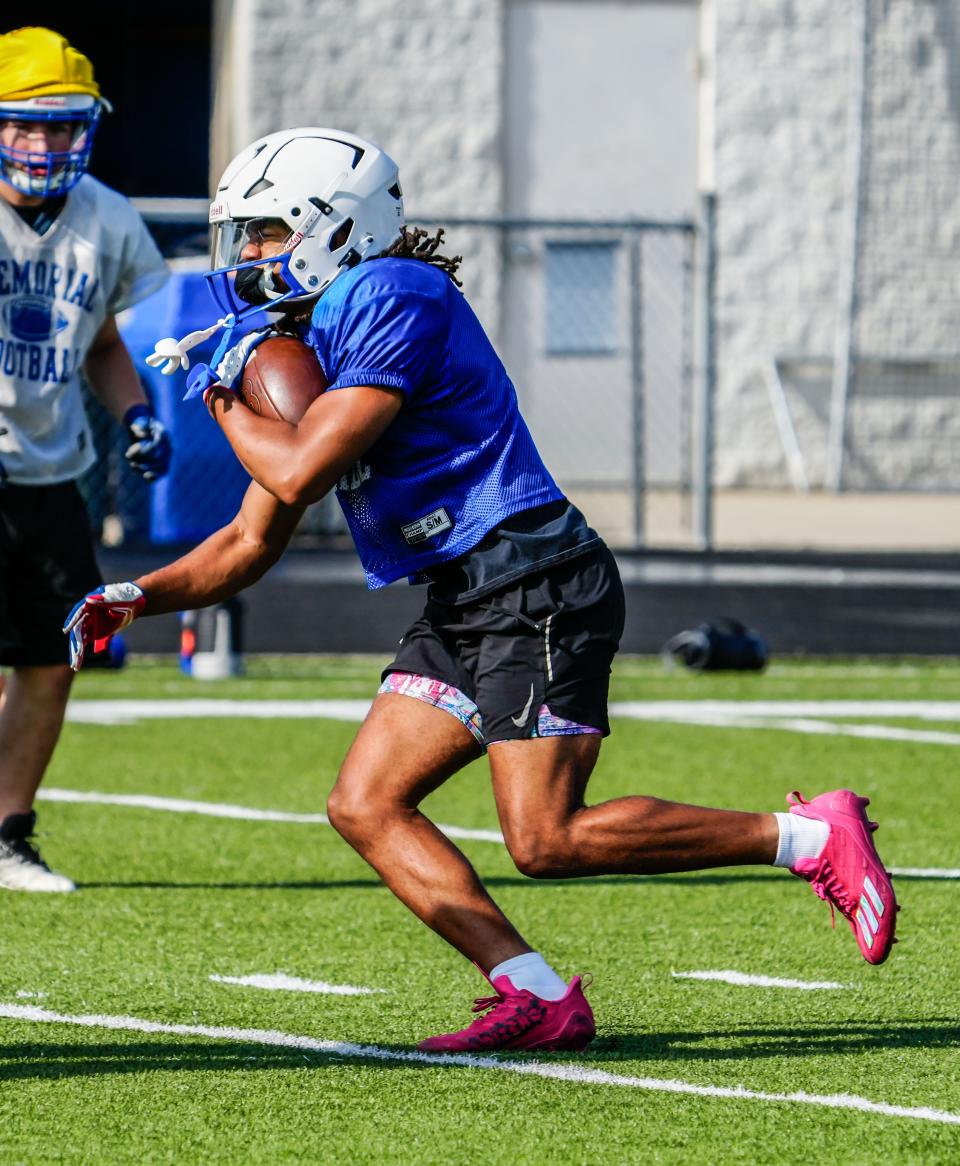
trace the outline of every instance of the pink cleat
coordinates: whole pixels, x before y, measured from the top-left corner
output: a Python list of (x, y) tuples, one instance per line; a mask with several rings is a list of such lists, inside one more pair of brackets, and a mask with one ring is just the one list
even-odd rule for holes
[(592, 1041), (596, 1031), (592, 1010), (584, 995), (581, 977), (574, 977), (563, 997), (556, 1001), (543, 1000), (526, 990), (517, 990), (507, 976), (499, 976), (492, 983), (497, 995), (475, 1000), (473, 1012), (484, 1012), (466, 1029), (425, 1039), (416, 1046), (421, 1052), (450, 1053), (509, 1050), (582, 1051)]
[(883, 866), (873, 842), (872, 833), (879, 827), (868, 820), (864, 811), (870, 800), (844, 788), (822, 794), (808, 802), (796, 790), (787, 798), (791, 813), (826, 822), (831, 832), (819, 858), (801, 858), (791, 869), (792, 873), (809, 882), (817, 895), (838, 909), (851, 925), (863, 957), (871, 964), (880, 964), (887, 958), (893, 944), (898, 906), (890, 878)]

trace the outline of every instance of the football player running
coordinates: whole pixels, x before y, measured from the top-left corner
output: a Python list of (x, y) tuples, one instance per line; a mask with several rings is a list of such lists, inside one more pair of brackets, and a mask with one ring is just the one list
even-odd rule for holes
[(72, 891), (72, 880), (49, 870), (31, 840), (35, 823), (34, 798), (59, 736), (72, 676), (60, 627), (78, 593), (100, 582), (87, 515), (75, 482), (96, 458), (81, 399), (80, 370), (99, 400), (128, 430), (127, 462), (148, 481), (166, 472), (171, 444), (146, 401), (137, 373), (118, 332), (115, 314), (157, 290), (167, 278), (167, 268), (138, 215), (125, 199), (86, 173), (97, 121), (105, 107), (89, 60), (52, 30), (25, 27), (0, 36), (0, 666), (10, 670), (0, 702), (0, 887), (28, 891)]
[[(405, 229), (397, 168), (375, 144), (335, 130), (303, 127), (262, 138), (230, 164), (214, 197), (214, 288), (228, 324), (264, 302), (296, 314), (330, 385), (296, 424), (258, 417), (231, 390), (242, 361), (223, 353), (220, 384), (205, 371), (192, 382), (253, 480), (236, 519), (184, 557), (132, 583), (113, 584), (79, 602), (68, 624), (75, 659), (138, 615), (177, 611), (222, 600), (259, 578), (282, 553), (304, 508), (335, 487), (372, 589), (404, 577), (427, 585), (425, 611), (408, 630), (340, 770), (326, 808), (331, 822), (414, 914), (480, 969), (492, 986), (469, 1027), (421, 1041), (422, 1050), (581, 1049), (595, 1036), (594, 1018), (578, 975), (566, 982), (499, 909), (462, 853), (419, 809), (423, 799), (474, 758), (487, 753), (496, 807), (508, 850), (522, 874), (540, 879), (682, 871), (743, 864), (778, 864), (805, 879), (847, 917), (868, 962), (885, 960), (893, 940), (896, 903), (863, 810), (867, 800), (841, 789), (807, 801), (794, 794), (789, 812), (764, 814), (702, 808), (637, 795), (588, 806), (585, 793), (608, 726), (607, 681), (624, 622), (624, 595), (613, 556), (545, 469), (518, 410), (514, 387), (456, 282), (458, 262), (438, 253), (439, 237)], [(172, 368), (180, 364), (174, 341), (163, 342)]]

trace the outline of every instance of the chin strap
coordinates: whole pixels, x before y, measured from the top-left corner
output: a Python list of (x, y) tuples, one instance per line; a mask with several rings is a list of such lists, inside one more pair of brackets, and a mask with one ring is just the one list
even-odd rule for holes
[(208, 328), (191, 332), (179, 340), (172, 337), (163, 338), (155, 343), (155, 352), (146, 358), (146, 363), (152, 367), (160, 367), (161, 374), (170, 375), (181, 370), (189, 370), (190, 362), (187, 352), (211, 337), (220, 328), (232, 329), (238, 321), (232, 312)]

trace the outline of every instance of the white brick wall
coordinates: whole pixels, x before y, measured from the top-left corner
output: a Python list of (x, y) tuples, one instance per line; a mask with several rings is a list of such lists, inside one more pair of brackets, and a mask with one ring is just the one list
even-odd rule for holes
[[(499, 215), (502, 209), (503, 183), (499, 138), (502, 115), (502, 0), (406, 0), (402, 5), (379, 0), (253, 0), (248, 10), (255, 50), (249, 65), (252, 136), (300, 123), (348, 129), (381, 144), (399, 163), (408, 217)], [(445, 252), (464, 254), (464, 286), (475, 309), (489, 326), (495, 326), (499, 268), (493, 244), (465, 231), (454, 231)]]
[[(785, 466), (763, 370), (775, 354), (832, 355), (844, 269), (847, 179), (846, 139), (855, 6), (863, 0), (716, 0), (716, 177), (719, 208), (717, 478), (721, 485), (783, 485)], [(248, 136), (296, 123), (342, 126), (382, 143), (399, 162), (410, 217), (499, 216), (504, 209), (505, 41), (509, 0), (267, 0), (241, 0), (234, 11), (249, 27), (240, 75), (249, 79)], [(906, 356), (958, 351), (954, 309), (960, 290), (960, 181), (960, 18), (956, 0), (871, 0), (872, 29), (855, 345), (868, 356)], [(459, 230), (450, 237), (449, 251), (463, 251), (465, 290), (497, 342), (502, 265), (496, 232)], [(891, 410), (872, 405), (850, 409), (858, 440), (883, 431)], [(907, 407), (895, 423), (913, 431), (938, 409)], [(802, 437), (822, 447), (825, 434), (821, 410)]]
[(960, 240), (960, 10), (956, 0), (923, 3), (895, 0), (876, 29), (872, 63), (873, 79), (868, 126), (868, 196), (864, 205), (862, 278), (870, 294), (864, 298), (856, 337), (865, 351), (919, 355), (957, 349), (957, 293), (960, 288), (957, 245)]
[[(717, 15), (716, 169), (719, 206), (717, 471), (720, 484), (783, 484), (786, 473), (761, 368), (774, 354), (832, 355), (844, 261), (847, 115), (854, 30), (852, 0), (719, 0)], [(956, 305), (960, 282), (955, 254), (960, 232), (960, 23), (955, 0), (872, 0), (870, 63), (855, 344), (863, 354), (902, 357), (957, 350)], [(874, 409), (857, 414), (869, 428), (855, 437), (870, 444), (870, 425), (879, 435), (893, 414)], [(909, 429), (924, 415), (907, 407), (899, 421)]]

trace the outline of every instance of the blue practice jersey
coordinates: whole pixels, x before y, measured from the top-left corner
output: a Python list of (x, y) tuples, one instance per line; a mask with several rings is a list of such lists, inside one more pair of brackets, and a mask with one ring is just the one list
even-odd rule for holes
[(340, 275), (315, 306), (307, 339), (315, 349), (332, 391), (359, 385), (382, 386), (402, 391), (404, 403), (388, 429), (339, 483), (336, 491), (372, 589), (462, 556), (507, 517), (563, 496), (544, 466), (519, 411), (514, 386), (465, 298), (444, 271), (409, 258), (369, 260)]

